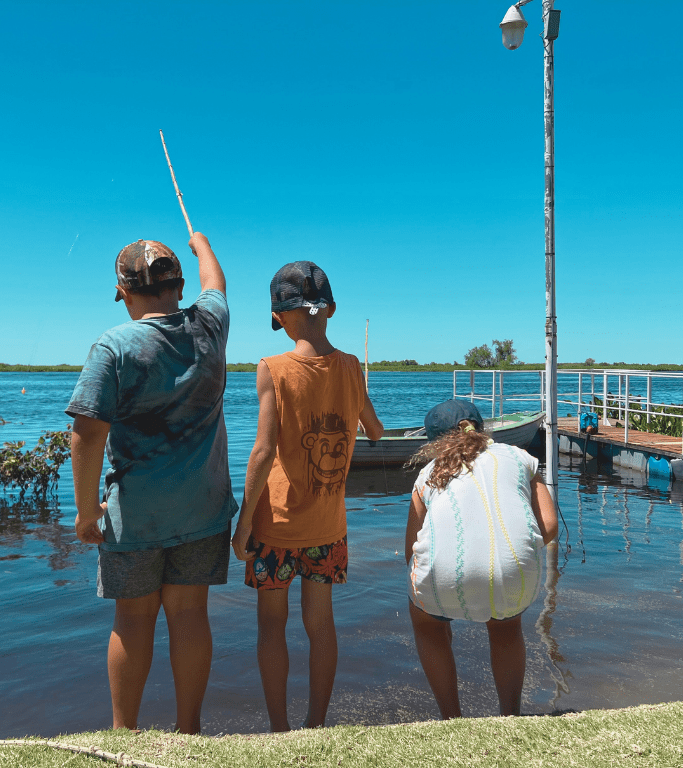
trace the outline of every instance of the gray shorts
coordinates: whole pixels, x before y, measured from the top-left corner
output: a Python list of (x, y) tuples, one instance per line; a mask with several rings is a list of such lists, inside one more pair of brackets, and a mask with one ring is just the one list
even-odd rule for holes
[(159, 590), (163, 584), (178, 585), (218, 585), (227, 583), (230, 542), (231, 535), (229, 529), (222, 533), (198, 540), (166, 548), (130, 551), (110, 551), (100, 549), (98, 562), (97, 593), (99, 597), (114, 599), (130, 599), (143, 597)]

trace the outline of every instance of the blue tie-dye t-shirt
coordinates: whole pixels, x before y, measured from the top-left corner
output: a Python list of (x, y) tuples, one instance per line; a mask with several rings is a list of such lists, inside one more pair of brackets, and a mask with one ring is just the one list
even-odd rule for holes
[(223, 402), (226, 374), (225, 353), (229, 324), (228, 306), (222, 291), (204, 290), (192, 306), (169, 315), (127, 322), (104, 333), (91, 349), (66, 412), (70, 416), (83, 415), (110, 423), (106, 452), (111, 466), (105, 477), (105, 498), (109, 508), (100, 523), (105, 539), (102, 549), (122, 551), (167, 547), (224, 532), (237, 509), (230, 482)]

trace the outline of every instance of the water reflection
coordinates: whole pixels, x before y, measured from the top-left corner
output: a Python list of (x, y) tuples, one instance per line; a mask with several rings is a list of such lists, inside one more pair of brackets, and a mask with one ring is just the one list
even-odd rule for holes
[(408, 471), (395, 467), (388, 467), (384, 469), (371, 468), (363, 469), (353, 469), (348, 475), (346, 485), (346, 497), (387, 496), (393, 496), (411, 494), (414, 482), (419, 472), (419, 468)]
[[(573, 549), (553, 545), (547, 549), (544, 590), (523, 617), (529, 659), (523, 711), (536, 714), (561, 711), (624, 706), (681, 698), (678, 685), (683, 631), (678, 621), (683, 591), (683, 482), (650, 486), (632, 473), (591, 473), (578, 459), (561, 462), (559, 494)], [(112, 605), (93, 596), (97, 551), (78, 542), (72, 528), (74, 494), (65, 470), (61, 496), (35, 504), (0, 495), (0, 574), (7, 573), (0, 610), (13, 632), (2, 652), (7, 669), (17, 670), (12, 682), (0, 682), (0, 697), (17, 703), (4, 719), (6, 733), (20, 736), (32, 729), (46, 733), (109, 725), (105, 657)], [(393, 469), (352, 471), (347, 484), (349, 539), (353, 541), (353, 582), (335, 597), (341, 655), (331, 712), (334, 722), (398, 722), (435, 717), (434, 705), (416, 656), (405, 603), (402, 543), (409, 498), (416, 473)], [(233, 561), (228, 585), (211, 593), (210, 605), (215, 644), (215, 661), (207, 702), (208, 732), (248, 732), (265, 727), (254, 647), (253, 594), (242, 586), (242, 565)], [(494, 714), (490, 703), (495, 699), (486, 646), (477, 627), (463, 622), (457, 629), (463, 689), (471, 717)], [(172, 724), (174, 713), (170, 672), (163, 652), (158, 654), (151, 674), (146, 724)], [(292, 620), (292, 697), (303, 710), (306, 694), (307, 645), (303, 628)], [(41, 718), (29, 705), (37, 700), (60, 701)], [(60, 657), (60, 662), (51, 666), (52, 679), (46, 683), (43, 659)], [(66, 685), (72, 694), (61, 695)]]
[(551, 542), (546, 548), (546, 576), (544, 586), (545, 595), (543, 599), (543, 607), (535, 624), (536, 631), (545, 647), (550, 665), (550, 676), (554, 684), (554, 691), (548, 702), (554, 711), (557, 707), (557, 703), (562, 693), (570, 694), (570, 688), (567, 681), (572, 677), (571, 672), (562, 669), (559, 664), (566, 661), (559, 649), (559, 643), (551, 633), (553, 622), (553, 615), (557, 608), (557, 586), (561, 576), (558, 566), (559, 554), (559, 548), (557, 542)]
[[(0, 556), (0, 560), (15, 560), (27, 557), (45, 561), (51, 570), (58, 571), (73, 567), (77, 564), (75, 558), (90, 548), (78, 541), (71, 521), (66, 525), (62, 524), (62, 516), (58, 495), (50, 495), (44, 498), (19, 499), (13, 495), (0, 497), (0, 547), (21, 550)], [(32, 545), (33, 541), (47, 544), (49, 549), (47, 554)]]

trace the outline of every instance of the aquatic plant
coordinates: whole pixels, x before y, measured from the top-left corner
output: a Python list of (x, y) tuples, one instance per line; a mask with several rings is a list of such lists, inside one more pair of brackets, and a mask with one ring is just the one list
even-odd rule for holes
[[(629, 429), (634, 429), (640, 431), (676, 437), (683, 437), (683, 431), (683, 408), (672, 406), (651, 406), (650, 423), (647, 422), (647, 413), (637, 413), (644, 410), (638, 401), (629, 402)], [(611, 419), (623, 418), (623, 409), (621, 415), (619, 409), (619, 402), (607, 398), (607, 416)], [(594, 395), (594, 406), (602, 409), (603, 401)], [(616, 426), (622, 426), (618, 422)]]
[(23, 499), (28, 489), (32, 488), (34, 497), (45, 497), (47, 492), (55, 489), (59, 479), (59, 469), (71, 456), (71, 424), (63, 431), (47, 431), (42, 433), (35, 447), (30, 450), (24, 450), (25, 441), (5, 442), (0, 450), (0, 486), (7, 488), (15, 487), (19, 489), (19, 497)]

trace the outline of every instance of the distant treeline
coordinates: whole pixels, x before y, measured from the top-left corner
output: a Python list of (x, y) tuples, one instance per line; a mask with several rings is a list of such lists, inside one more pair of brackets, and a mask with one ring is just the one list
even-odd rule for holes
[[(464, 365), (449, 363), (438, 363), (420, 364), (413, 360), (385, 361), (369, 363), (369, 371), (378, 372), (427, 372), (432, 371), (451, 372), (455, 370), (470, 370)], [(665, 371), (683, 371), (683, 364), (637, 364), (620, 362), (616, 363), (610, 363), (602, 362), (589, 366), (583, 363), (558, 363), (558, 369), (581, 369), (586, 370), (617, 369)], [(82, 366), (64, 364), (51, 366), (37, 365), (12, 365), (0, 362), (0, 373), (5, 372), (78, 372), (82, 371)], [(255, 372), (257, 368), (257, 363), (230, 363), (226, 365), (226, 372)], [(545, 363), (517, 363), (503, 367), (507, 370), (514, 371), (529, 370), (544, 370)], [(491, 369), (481, 368), (482, 371)]]
[(79, 366), (63, 364), (50, 366), (38, 365), (11, 365), (3, 363), (0, 363), (0, 372), (80, 372), (83, 366)]

